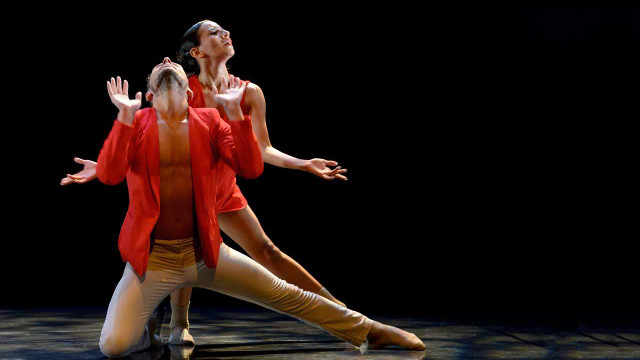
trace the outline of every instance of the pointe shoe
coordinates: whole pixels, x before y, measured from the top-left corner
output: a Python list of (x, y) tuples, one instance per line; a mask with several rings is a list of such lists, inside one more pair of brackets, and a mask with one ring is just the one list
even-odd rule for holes
[(168, 343), (172, 345), (187, 346), (191, 346), (195, 345), (194, 339), (190, 334), (187, 327), (176, 326), (171, 329), (171, 331)]

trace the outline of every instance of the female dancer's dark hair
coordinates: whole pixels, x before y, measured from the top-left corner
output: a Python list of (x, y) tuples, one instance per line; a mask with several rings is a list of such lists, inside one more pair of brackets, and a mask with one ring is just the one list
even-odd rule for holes
[(185, 32), (181, 41), (179, 49), (177, 53), (177, 60), (186, 72), (187, 76), (191, 76), (199, 73), (200, 69), (198, 64), (195, 59), (191, 56), (190, 52), (191, 48), (196, 47), (200, 45), (198, 31), (202, 23), (210, 20), (202, 20), (194, 25)]

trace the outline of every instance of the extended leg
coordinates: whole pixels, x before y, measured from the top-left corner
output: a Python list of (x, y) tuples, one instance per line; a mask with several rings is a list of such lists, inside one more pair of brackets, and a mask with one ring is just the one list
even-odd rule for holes
[[(193, 280), (193, 286), (203, 287), (251, 302), (297, 318), (312, 325), (320, 327), (356, 346), (360, 346), (366, 339), (371, 329), (375, 324), (378, 338), (383, 333), (387, 333), (392, 327), (383, 328), (360, 313), (347, 309), (311, 292), (305, 291), (278, 278), (265, 268), (249, 258), (223, 244), (220, 250), (220, 254), (217, 269), (208, 269), (202, 262), (197, 265), (197, 274)], [(411, 348), (418, 343), (423, 344), (416, 337), (411, 344), (392, 342), (395, 344)]]

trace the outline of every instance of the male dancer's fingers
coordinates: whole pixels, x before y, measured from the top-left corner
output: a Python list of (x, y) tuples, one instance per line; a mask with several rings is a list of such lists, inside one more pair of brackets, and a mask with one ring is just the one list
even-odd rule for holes
[(335, 178), (345, 181), (347, 181), (347, 177), (343, 175), (337, 174), (336, 173)]
[(107, 87), (108, 93), (111, 99), (113, 99), (113, 92), (110, 81), (107, 81)]
[(123, 93), (122, 90), (122, 84), (121, 77), (119, 76), (117, 76), (117, 88), (118, 94), (122, 94)]
[(338, 162), (330, 160), (324, 160), (324, 164), (330, 166), (337, 166), (338, 164)]
[(81, 180), (85, 178), (84, 176), (80, 175), (75, 175), (67, 174), (67, 178), (68, 177), (73, 180)]
[(126, 80), (124, 80), (123, 86), (123, 90), (124, 96), (125, 94), (128, 98), (128, 81)]
[(115, 78), (111, 77), (111, 84), (112, 92), (115, 94), (117, 94), (117, 90)]
[(75, 162), (79, 164), (85, 164), (85, 161), (87, 160), (84, 160), (78, 157), (74, 157), (74, 162)]

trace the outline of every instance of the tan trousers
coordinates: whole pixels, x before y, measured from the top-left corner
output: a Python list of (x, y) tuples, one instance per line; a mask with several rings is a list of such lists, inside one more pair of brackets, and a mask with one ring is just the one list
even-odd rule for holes
[[(184, 267), (177, 266), (173, 268), (165, 266), (160, 270), (148, 270), (143, 277), (137, 275), (129, 263), (127, 263), (122, 277), (113, 294), (102, 330), (100, 340), (100, 349), (106, 357), (123, 357), (133, 352), (143, 350), (149, 347), (149, 337), (146, 325), (150, 315), (163, 299), (176, 289), (183, 287), (196, 287), (205, 288), (239, 298), (296, 318), (309, 324), (319, 327), (340, 338), (356, 346), (360, 346), (365, 340), (373, 324), (372, 320), (357, 312), (350, 310), (311, 292), (305, 291), (277, 277), (252, 259), (222, 244), (217, 268), (207, 268), (203, 261)], [(181, 255), (164, 256), (164, 263), (172, 261), (184, 264), (190, 264), (193, 252)], [(172, 251), (163, 246), (164, 255)], [(150, 255), (157, 258), (161, 251), (154, 255), (155, 249)]]

